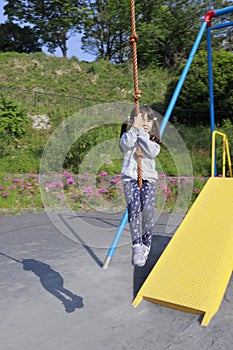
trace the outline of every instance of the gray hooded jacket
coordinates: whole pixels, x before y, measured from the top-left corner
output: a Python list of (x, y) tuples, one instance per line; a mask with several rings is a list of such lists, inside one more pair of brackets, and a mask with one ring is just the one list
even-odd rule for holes
[(142, 172), (143, 180), (154, 181), (159, 177), (155, 168), (155, 162), (154, 158), (159, 154), (160, 150), (160, 146), (154, 142), (149, 139), (149, 134), (142, 128), (138, 129), (132, 126), (129, 131), (123, 134), (120, 140), (120, 146), (124, 154), (122, 168), (121, 173), (123, 181), (133, 180), (137, 180), (138, 175), (137, 168), (137, 159), (135, 154), (138, 144), (140, 144), (143, 153), (142, 164)]

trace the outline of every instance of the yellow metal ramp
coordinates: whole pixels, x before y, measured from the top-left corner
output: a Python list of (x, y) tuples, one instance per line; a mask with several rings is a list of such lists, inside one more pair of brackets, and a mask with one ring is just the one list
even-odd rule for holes
[(205, 315), (202, 319), (202, 325), (207, 326), (209, 322), (218, 309), (220, 305), (233, 270), (233, 178), (223, 178), (211, 177), (207, 182), (160, 258), (148, 276), (138, 293), (133, 302), (134, 308), (144, 299), (162, 305), (180, 310)]

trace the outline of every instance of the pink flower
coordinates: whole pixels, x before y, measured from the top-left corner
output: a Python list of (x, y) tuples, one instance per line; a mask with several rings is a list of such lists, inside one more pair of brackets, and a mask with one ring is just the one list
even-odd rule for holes
[(117, 184), (120, 182), (120, 181), (116, 179), (112, 179), (111, 182)]
[(69, 172), (65, 171), (64, 170), (62, 174), (70, 177), (72, 176)]
[(93, 191), (91, 187), (90, 186), (83, 189), (83, 193), (85, 193), (89, 195), (92, 195), (93, 193)]
[(166, 188), (165, 192), (166, 194), (170, 194), (171, 192), (171, 188)]
[(15, 179), (14, 182), (19, 183), (19, 184), (23, 182), (24, 181), (23, 177), (22, 179)]
[(53, 188), (55, 186), (51, 183), (48, 183), (44, 186), (47, 188)]
[(196, 193), (200, 192), (199, 191), (199, 189), (198, 188), (194, 188), (193, 192)]
[(9, 195), (10, 194), (6, 192), (2, 192), (2, 197), (8, 197)]
[(74, 184), (75, 182), (73, 178), (71, 177), (70, 176), (67, 180), (68, 184)]
[(161, 182), (160, 187), (162, 190), (166, 190), (167, 188), (167, 184), (166, 183), (162, 183)]
[(105, 171), (103, 170), (102, 170), (101, 171), (99, 175), (100, 176), (105, 176), (109, 174)]
[(107, 191), (107, 189), (105, 188), (100, 188), (102, 189), (98, 189), (97, 192), (98, 193), (106, 193)]

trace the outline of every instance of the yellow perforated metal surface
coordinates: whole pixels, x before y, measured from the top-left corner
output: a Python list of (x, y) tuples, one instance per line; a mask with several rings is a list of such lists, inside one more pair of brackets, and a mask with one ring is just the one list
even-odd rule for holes
[(141, 288), (133, 302), (133, 306), (137, 306), (142, 299), (186, 311), (203, 314), (202, 325), (207, 325), (212, 317), (217, 312), (233, 270), (233, 178), (220, 178), (212, 177), (207, 182), (205, 186), (178, 229), (157, 263), (154, 267)]

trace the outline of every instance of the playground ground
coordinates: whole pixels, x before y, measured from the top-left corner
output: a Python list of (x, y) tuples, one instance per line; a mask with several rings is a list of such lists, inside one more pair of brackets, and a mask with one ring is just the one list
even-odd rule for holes
[[(171, 309), (143, 300), (136, 309), (131, 306), (133, 298), (171, 238), (176, 228), (175, 221), (179, 222), (179, 213), (174, 214), (173, 226), (167, 231), (168, 213), (161, 214), (155, 226), (151, 255), (145, 268), (134, 268), (131, 264), (131, 253), (128, 227), (126, 227), (109, 267), (105, 271), (101, 267), (108, 251), (107, 247), (102, 248), (75, 242), (62, 233), (51, 221), (45, 212), (30, 214), (28, 213), (1, 217), (0, 232), (0, 346), (1, 350), (62, 350), (66, 349), (73, 350), (148, 350), (153, 349), (188, 350), (227, 350), (232, 348), (233, 342), (232, 324), (233, 320), (233, 278), (229, 284), (219, 310), (206, 328), (200, 325), (200, 316)], [(110, 226), (113, 231), (117, 229), (122, 215), (114, 214), (80, 213), (84, 225), (88, 223), (98, 231)], [(106, 246), (111, 237), (102, 236)], [(78, 224), (77, 233), (83, 228)], [(99, 237), (94, 237), (94, 242), (98, 241)]]

